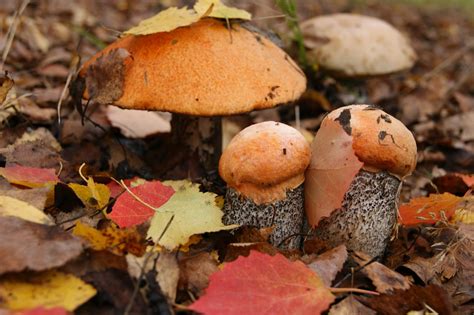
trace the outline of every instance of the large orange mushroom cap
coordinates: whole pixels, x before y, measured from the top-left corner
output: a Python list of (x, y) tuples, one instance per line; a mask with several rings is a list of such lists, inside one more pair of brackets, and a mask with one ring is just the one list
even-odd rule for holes
[[(232, 23), (229, 30), (224, 21), (206, 18), (189, 26), (179, 28), (172, 31), (139, 36), (130, 35), (117, 40), (86, 62), (80, 72), (80, 76), (85, 77), (90, 76), (89, 68), (101, 57), (121, 48), (126, 50), (131, 55), (123, 60), (124, 70), (121, 75), (123, 82), (121, 96), (113, 100), (113, 104), (125, 108), (166, 111), (199, 116), (229, 115), (248, 112), (253, 110), (268, 108), (295, 100), (302, 94), (306, 86), (306, 78), (294, 61), (280, 48), (260, 34), (249, 30), (237, 23)], [(92, 94), (86, 78), (86, 87), (85, 98)], [(109, 80), (118, 80), (115, 76)]]

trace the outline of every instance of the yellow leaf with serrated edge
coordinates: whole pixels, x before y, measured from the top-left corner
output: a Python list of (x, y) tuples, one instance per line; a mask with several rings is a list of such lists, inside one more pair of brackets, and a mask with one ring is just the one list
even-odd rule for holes
[(86, 240), (92, 249), (98, 251), (107, 250), (117, 255), (123, 255), (129, 252), (135, 255), (140, 256), (144, 254), (145, 248), (145, 242), (135, 228), (120, 229), (114, 225), (107, 226), (105, 229), (99, 230), (78, 221), (73, 230), (73, 234)]
[(87, 186), (73, 183), (67, 185), (74, 191), (76, 195), (83, 203), (87, 207), (99, 210), (105, 208), (109, 201), (110, 197), (110, 190), (106, 185), (94, 182), (93, 178), (89, 177), (87, 181)]
[[(251, 20), (251, 14), (244, 10), (236, 8), (226, 6), (219, 0), (198, 0), (194, 6), (194, 10), (201, 16), (205, 15), (211, 17), (225, 19), (234, 19)], [(212, 6), (210, 13), (206, 14), (210, 7)]]
[(72, 311), (95, 295), (96, 291), (92, 286), (84, 282), (80, 279), (70, 274), (56, 271), (48, 271), (39, 274), (29, 275), (28, 277), (15, 275), (5, 277), (0, 280), (0, 308), (4, 308), (15, 311), (35, 308), (41, 306), (47, 308), (58, 307), (62, 307), (69, 311)]
[(173, 215), (175, 215), (168, 228), (161, 238), (158, 244), (170, 250), (187, 243), (189, 239), (192, 235), (231, 229), (238, 227), (238, 225), (233, 225), (225, 226), (222, 222), (223, 213), (215, 203), (215, 199), (216, 195), (212, 193), (203, 193), (199, 191), (199, 185), (191, 183), (190, 181), (183, 180), (181, 181), (166, 181), (162, 184), (170, 186), (175, 190), (175, 194), (162, 206), (156, 210), (157, 212), (152, 218), (150, 227), (148, 231), (148, 236), (157, 241)]
[(141, 21), (137, 26), (133, 27), (123, 33), (129, 35), (147, 35), (155, 33), (164, 32), (169, 32), (177, 28), (190, 25), (198, 21), (200, 17), (194, 10), (188, 9), (185, 7), (181, 8), (171, 7), (166, 10), (162, 11), (156, 15), (150, 18)]
[(8, 196), (0, 196), (0, 216), (12, 216), (17, 217), (24, 220), (36, 223), (48, 225), (53, 225), (54, 223), (47, 215), (37, 208), (21, 200), (16, 199)]

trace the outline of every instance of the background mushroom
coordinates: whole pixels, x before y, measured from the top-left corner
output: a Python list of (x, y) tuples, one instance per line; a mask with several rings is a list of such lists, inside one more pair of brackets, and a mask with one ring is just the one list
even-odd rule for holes
[(282, 243), (283, 248), (299, 248), (301, 238), (299, 235), (303, 226), (304, 211), (303, 192), (304, 172), (310, 161), (310, 147), (305, 138), (295, 129), (282, 123), (269, 121), (252, 125), (244, 129), (234, 137), (222, 154), (219, 164), (219, 173), (228, 185), (225, 201), (223, 223), (228, 224), (236, 224), (253, 226), (261, 228), (275, 226), (269, 241), (275, 245)]
[(303, 22), (301, 26), (306, 46), (310, 49), (309, 56), (319, 66), (335, 75), (346, 77), (358, 77), (388, 74), (411, 68), (416, 60), (416, 54), (405, 37), (401, 33), (388, 23), (376, 18), (362, 15), (341, 13), (316, 17)]
[(198, 156), (200, 164), (204, 170), (216, 169), (221, 150), (221, 133), (220, 116), (244, 113), (259, 109), (269, 108), (296, 100), (305, 89), (306, 79), (303, 73), (292, 59), (282, 50), (261, 34), (251, 30), (232, 20), (229, 29), (225, 21), (211, 18), (205, 18), (193, 24), (170, 31), (141, 36), (129, 35), (119, 39), (94, 56), (83, 66), (79, 77), (84, 80), (85, 97), (100, 103), (113, 104), (124, 108), (166, 111), (173, 113), (172, 126), (173, 140), (178, 152), (172, 152), (173, 155), (187, 153), (180, 161), (189, 160), (190, 156)]
[(309, 223), (314, 229), (314, 235), (332, 247), (344, 243), (349, 249), (363, 251), (372, 256), (379, 256), (383, 253), (397, 219), (397, 204), (402, 180), (413, 171), (416, 165), (416, 145), (413, 135), (400, 121), (379, 109), (369, 105), (351, 105), (334, 110), (324, 119), (312, 144), (313, 158), (306, 173), (305, 196), (305, 205)]

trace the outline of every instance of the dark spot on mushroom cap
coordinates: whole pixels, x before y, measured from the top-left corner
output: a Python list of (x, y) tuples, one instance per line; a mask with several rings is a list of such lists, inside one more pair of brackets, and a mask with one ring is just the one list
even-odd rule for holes
[(364, 111), (373, 110), (380, 110), (380, 108), (378, 106), (374, 105), (368, 105), (367, 107), (363, 109)]
[(285, 147), (284, 149), (283, 147), (283, 154), (286, 155), (286, 151), (287, 152)]
[(338, 121), (339, 123), (347, 134), (350, 135), (351, 135), (352, 129), (350, 125), (351, 116), (350, 109), (344, 109), (335, 121)]
[(381, 114), (377, 119), (377, 124), (379, 124), (381, 120), (383, 120), (387, 123), (391, 123), (392, 122), (389, 116), (390, 115), (385, 114)]

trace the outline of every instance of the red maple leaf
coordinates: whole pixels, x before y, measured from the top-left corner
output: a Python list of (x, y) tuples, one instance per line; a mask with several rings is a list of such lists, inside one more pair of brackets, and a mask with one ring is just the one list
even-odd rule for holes
[(210, 284), (203, 296), (189, 307), (191, 310), (209, 315), (214, 314), (318, 314), (327, 309), (334, 300), (334, 297), (316, 274), (300, 261), (291, 262), (280, 254), (272, 256), (252, 250), (248, 257), (240, 257), (233, 262), (225, 264), (223, 269), (211, 275)]
[(444, 193), (442, 194), (432, 194), (428, 197), (413, 198), (408, 204), (401, 205), (399, 209), (400, 223), (404, 225), (431, 224), (444, 219), (448, 219), (452, 217), (458, 205), (464, 198), (448, 193)]
[(68, 315), (69, 313), (68, 311), (61, 307), (46, 308), (41, 306), (36, 308), (32, 309), (15, 312), (9, 313), (12, 315)]
[(155, 211), (149, 207), (158, 208), (168, 201), (170, 197), (174, 194), (174, 189), (164, 185), (158, 181), (149, 181), (136, 187), (130, 188), (130, 190), (133, 194), (126, 192), (118, 197), (108, 217), (116, 223), (121, 228), (133, 226), (140, 224), (146, 221), (154, 215)]
[(0, 168), (0, 174), (7, 179), (10, 183), (23, 186), (32, 188), (39, 187), (56, 184), (59, 180), (55, 173), (55, 169), (36, 168), (32, 167), (28, 167), (17, 165), (9, 166), (4, 168)]

